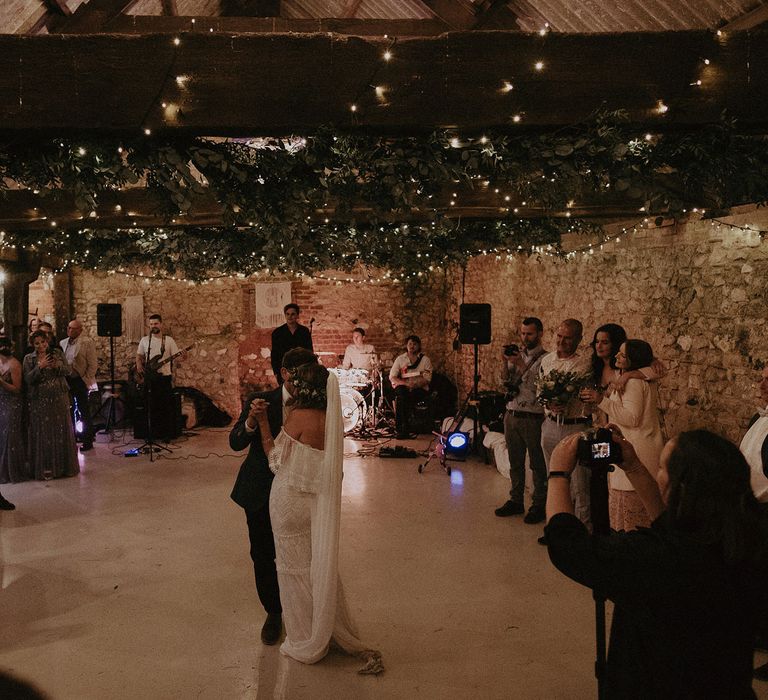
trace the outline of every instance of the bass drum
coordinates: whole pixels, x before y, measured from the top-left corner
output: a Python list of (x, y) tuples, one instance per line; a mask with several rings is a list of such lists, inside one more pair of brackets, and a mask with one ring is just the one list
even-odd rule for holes
[(344, 432), (349, 432), (362, 422), (366, 406), (364, 397), (356, 390), (348, 386), (342, 386), (340, 389), (341, 408)]

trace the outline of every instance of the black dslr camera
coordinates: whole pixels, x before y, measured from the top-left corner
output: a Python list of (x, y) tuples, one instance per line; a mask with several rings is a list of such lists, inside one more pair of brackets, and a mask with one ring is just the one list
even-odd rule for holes
[(589, 468), (604, 467), (613, 464), (620, 464), (623, 460), (621, 446), (612, 440), (612, 431), (607, 428), (595, 428), (582, 433), (577, 445), (577, 459), (581, 465)]
[(509, 344), (503, 346), (503, 354), (508, 357), (512, 357), (519, 354), (520, 350), (519, 346), (515, 344)]

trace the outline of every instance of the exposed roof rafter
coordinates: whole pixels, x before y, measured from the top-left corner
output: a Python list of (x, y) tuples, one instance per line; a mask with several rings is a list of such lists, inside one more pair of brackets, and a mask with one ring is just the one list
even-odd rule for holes
[(751, 11), (733, 20), (720, 29), (727, 32), (747, 30), (751, 29), (768, 22), (768, 3), (764, 2)]

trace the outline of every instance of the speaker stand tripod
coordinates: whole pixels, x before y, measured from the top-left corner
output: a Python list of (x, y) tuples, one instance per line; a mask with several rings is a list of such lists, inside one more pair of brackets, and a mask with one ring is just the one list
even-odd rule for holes
[(144, 378), (144, 397), (146, 414), (147, 430), (146, 438), (144, 443), (136, 449), (136, 453), (150, 454), (150, 462), (154, 462), (154, 456), (155, 452), (165, 451), (169, 453), (173, 452), (168, 448), (153, 441), (152, 424), (152, 379), (146, 375)]
[(114, 432), (116, 417), (115, 403), (118, 399), (116, 392), (115, 367), (114, 354), (114, 336), (110, 335), (110, 390), (106, 399), (99, 408), (99, 414), (102, 410), (106, 410), (107, 420), (104, 429), (98, 432), (103, 435), (109, 435), (109, 442), (114, 441)]
[(478, 455), (480, 446), (478, 406), (479, 406), (478, 391), (480, 376), (478, 372), (478, 343), (473, 343), (474, 357), (474, 366), (473, 385), (463, 404), (451, 421), (447, 430), (433, 431), (434, 437), (429, 449), (427, 460), (423, 463), (418, 465), (418, 472), (422, 474), (433, 458), (437, 458), (440, 465), (449, 476), (452, 470), (446, 463), (450, 457), (447, 453), (447, 441), (450, 434), (461, 429), (461, 425), (471, 410), (473, 419), (473, 437), (472, 441), (473, 451)]

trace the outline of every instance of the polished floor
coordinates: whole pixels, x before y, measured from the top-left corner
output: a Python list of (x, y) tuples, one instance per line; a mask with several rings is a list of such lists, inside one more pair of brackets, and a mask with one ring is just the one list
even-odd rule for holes
[[(73, 479), (2, 486), (2, 491), (18, 508), (0, 515), (0, 668), (34, 681), (52, 700), (287, 699), (441, 698), (595, 698), (592, 670), (594, 642), (593, 603), (589, 592), (565, 579), (550, 565), (545, 549), (535, 542), (542, 528), (495, 517), (492, 510), (505, 500), (508, 483), (495, 469), (477, 460), (454, 464), (450, 477), (434, 463), (419, 475), (419, 459), (385, 459), (357, 454), (360, 443), (347, 443), (342, 520), (341, 566), (347, 594), (363, 638), (382, 650), (387, 671), (379, 677), (358, 676), (356, 661), (335, 652), (311, 667), (281, 657), (277, 647), (263, 647), (258, 638), (264, 615), (255, 595), (243, 513), (228, 497), (242, 455), (230, 453), (226, 430), (206, 430), (180, 441), (169, 456), (150, 462), (149, 456), (123, 457), (128, 444), (102, 442), (81, 458), (82, 473)], [(768, 684), (761, 684), (759, 697), (768, 697)], [(423, 449), (426, 440), (404, 443)]]

